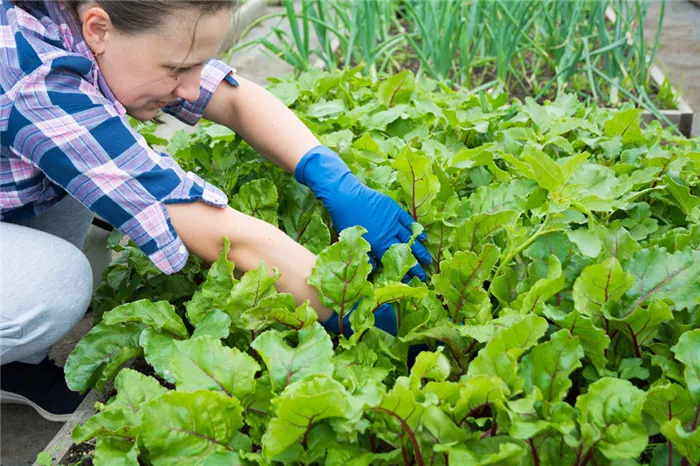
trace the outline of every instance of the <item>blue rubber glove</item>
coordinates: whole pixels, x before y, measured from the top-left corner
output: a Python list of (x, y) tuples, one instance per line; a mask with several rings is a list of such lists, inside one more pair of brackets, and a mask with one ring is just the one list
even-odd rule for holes
[[(305, 154), (295, 169), (295, 179), (310, 188), (317, 198), (321, 200), (329, 212), (336, 230), (341, 231), (346, 228), (359, 225), (368, 230), (364, 237), (371, 246), (371, 259), (380, 261), (385, 252), (394, 244), (410, 242), (414, 219), (393, 200), (387, 196), (364, 185), (356, 178), (342, 159), (332, 150), (324, 146), (317, 146)], [(428, 265), (432, 263), (432, 256), (421, 243), (428, 238), (423, 232), (413, 244), (412, 251), (419, 262)], [(418, 277), (421, 281), (427, 281), (427, 276), (421, 265), (417, 264), (409, 271), (409, 275)]]
[[(374, 311), (375, 327), (385, 331), (395, 337), (397, 333), (397, 323), (396, 316), (392, 307), (390, 304), (383, 304)], [(320, 324), (327, 330), (333, 332), (336, 334), (340, 334), (338, 313), (334, 313), (331, 317)], [(343, 335), (348, 339), (353, 333), (349, 319), (351, 313), (347, 313), (344, 317), (343, 322)]]

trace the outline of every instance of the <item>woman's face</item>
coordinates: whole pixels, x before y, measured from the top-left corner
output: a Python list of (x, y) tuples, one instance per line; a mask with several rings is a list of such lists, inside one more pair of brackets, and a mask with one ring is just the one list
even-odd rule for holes
[(139, 120), (152, 119), (164, 106), (178, 98), (193, 102), (199, 97), (201, 71), (205, 63), (217, 52), (226, 34), (230, 19), (228, 9), (202, 16), (197, 20), (198, 14), (193, 10), (185, 10), (170, 15), (159, 30), (130, 35), (121, 33), (115, 29), (105, 11), (97, 6), (82, 9), (80, 13), (85, 40), (96, 55), (96, 60), (107, 83), (117, 99), (127, 110), (130, 115)]

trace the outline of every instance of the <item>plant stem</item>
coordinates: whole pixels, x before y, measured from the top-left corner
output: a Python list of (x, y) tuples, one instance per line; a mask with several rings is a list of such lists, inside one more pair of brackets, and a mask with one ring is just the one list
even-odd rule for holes
[(594, 450), (592, 446), (591, 448), (587, 454), (582, 461), (580, 466), (585, 466), (590, 460), (593, 456), (593, 454)]
[[(506, 257), (501, 263), (496, 271), (494, 275), (494, 279), (500, 275), (503, 269), (515, 256), (521, 252), (531, 244), (539, 237), (546, 234), (552, 232), (547, 229), (551, 220), (551, 213), (548, 213), (540, 227), (534, 235), (533, 235), (516, 248), (509, 254)], [(493, 283), (492, 279), (490, 287)]]
[(397, 331), (401, 326), (401, 303), (399, 302), (397, 302)]
[(531, 437), (528, 441), (529, 444), (532, 452), (533, 458), (533, 462), (534, 466), (538, 466), (540, 465), (540, 461), (537, 449), (532, 438)]
[(415, 434), (408, 425), (407, 421), (403, 418), (394, 412), (385, 408), (377, 407), (378, 408), (373, 408), (373, 410), (384, 413), (393, 417), (399, 421), (402, 426), (403, 431), (407, 434), (414, 450), (415, 457), (418, 464), (418, 466), (424, 466), (424, 462), (417, 439)]

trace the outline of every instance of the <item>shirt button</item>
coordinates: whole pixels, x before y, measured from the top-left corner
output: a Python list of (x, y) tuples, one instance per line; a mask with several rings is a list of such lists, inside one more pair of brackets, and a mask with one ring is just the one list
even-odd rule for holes
[(183, 245), (182, 244), (179, 248), (179, 253), (181, 254), (185, 254), (187, 250), (186, 251), (186, 247)]

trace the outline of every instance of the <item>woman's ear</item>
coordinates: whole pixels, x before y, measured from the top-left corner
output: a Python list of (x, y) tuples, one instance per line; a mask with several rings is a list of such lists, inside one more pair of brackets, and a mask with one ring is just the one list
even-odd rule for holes
[(82, 22), (83, 37), (95, 56), (99, 56), (103, 54), (112, 36), (115, 32), (114, 27), (107, 12), (103, 9), (99, 7), (92, 7), (80, 12), (80, 18)]

